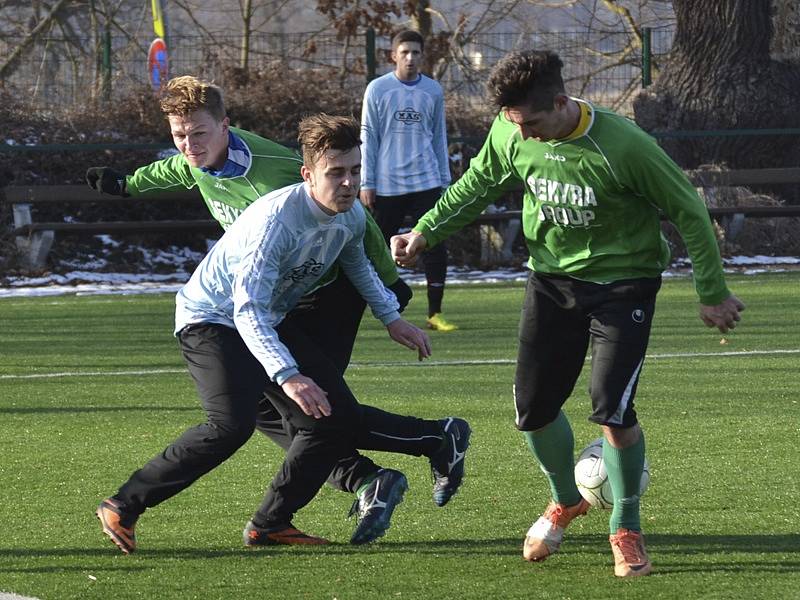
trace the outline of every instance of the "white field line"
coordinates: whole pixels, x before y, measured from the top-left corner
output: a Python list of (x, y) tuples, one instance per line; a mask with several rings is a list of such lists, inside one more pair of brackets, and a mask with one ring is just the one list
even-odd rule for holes
[[(0, 375), (0, 380), (44, 379), (49, 378), (74, 377), (125, 376), (157, 375), (164, 374), (180, 374), (187, 373), (186, 369), (168, 368), (166, 369), (133, 370), (99, 371), (74, 371), (47, 373), (19, 374), (10, 374)], [(350, 365), (349, 369), (358, 369), (380, 367), (438, 367), (494, 365), (513, 365), (516, 361), (512, 359), (476, 359), (474, 360), (460, 360), (413, 362), (355, 362)], [(771, 350), (683, 353), (650, 354), (645, 357), (649, 360), (718, 357), (764, 356), (790, 354), (800, 354), (800, 349), (777, 349)], [(586, 360), (591, 360), (590, 355)]]

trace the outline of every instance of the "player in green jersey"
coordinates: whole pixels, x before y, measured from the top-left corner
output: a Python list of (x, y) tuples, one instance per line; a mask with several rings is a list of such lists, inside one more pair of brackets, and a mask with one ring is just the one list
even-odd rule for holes
[(644, 439), (633, 402), (644, 359), (661, 273), (669, 261), (669, 251), (659, 225), (662, 211), (677, 228), (689, 249), (703, 323), (724, 333), (736, 326), (744, 306), (726, 287), (718, 248), (706, 207), (680, 168), (658, 146), (653, 139), (626, 118), (566, 94), (561, 75), (562, 61), (549, 50), (511, 53), (496, 65), (487, 84), (491, 98), (499, 111), (481, 151), (464, 174), (408, 234), (392, 237), (393, 256), (401, 264), (410, 264), (423, 249), (435, 245), (477, 217), (485, 207), (522, 182), (524, 188), (523, 227), (529, 252), (529, 274), (519, 331), (519, 347), (514, 391), (517, 424), (550, 484), (553, 500), (528, 532), (523, 549), (524, 558), (538, 562), (559, 549), (568, 522), (589, 510), (576, 487), (573, 471), (574, 440), (571, 428), (561, 408), (571, 393), (591, 343), (592, 357), (590, 392), (593, 410), (590, 420), (600, 425), (604, 434), (604, 458), (615, 501), (610, 520), (610, 539), (617, 577), (643, 576), (652, 570), (641, 531), (638, 494), (645, 453)]
[[(177, 189), (198, 188), (213, 218), (226, 230), (245, 208), (267, 193), (301, 181), (300, 171), (303, 161), (297, 153), (276, 143), (247, 131), (229, 126), (221, 90), (215, 86), (191, 76), (181, 76), (169, 81), (161, 97), (161, 108), (168, 120), (172, 137), (179, 154), (138, 168), (132, 175), (124, 175), (109, 167), (94, 167), (87, 170), (88, 185), (100, 192), (123, 196), (144, 197), (148, 194)], [(287, 320), (297, 325), (334, 364), (341, 374), (346, 370), (366, 303), (335, 263), (320, 280), (318, 287), (287, 315)], [(338, 462), (328, 482), (339, 490), (357, 493), (356, 506), (359, 522), (353, 539), (368, 541), (388, 528), (394, 501), (403, 496), (394, 489), (400, 482), (396, 471), (381, 468), (368, 458), (357, 453)], [(385, 286), (396, 294), (402, 311), (410, 299), (412, 290), (400, 279), (380, 229), (368, 214), (364, 243), (366, 254)], [(294, 433), (266, 396), (259, 408), (257, 428), (284, 449), (289, 449)], [(438, 456), (431, 466), (434, 471), (434, 502), (441, 506), (448, 502), (461, 480), (443, 466)], [(461, 426), (462, 420), (442, 421), (442, 429)], [(452, 438), (449, 432), (442, 431), (443, 446), (450, 447)], [(380, 418), (379, 414), (370, 413), (369, 417)]]

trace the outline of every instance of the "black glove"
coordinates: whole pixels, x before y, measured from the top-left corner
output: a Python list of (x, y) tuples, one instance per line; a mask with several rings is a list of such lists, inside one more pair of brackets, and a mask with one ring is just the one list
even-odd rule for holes
[(399, 305), (399, 311), (401, 314), (408, 304), (413, 294), (411, 288), (406, 284), (402, 278), (398, 278), (396, 282), (386, 287), (396, 295)]
[(125, 175), (107, 167), (90, 167), (86, 173), (86, 180), (89, 186), (99, 192), (125, 197), (131, 196), (125, 191), (126, 181)]

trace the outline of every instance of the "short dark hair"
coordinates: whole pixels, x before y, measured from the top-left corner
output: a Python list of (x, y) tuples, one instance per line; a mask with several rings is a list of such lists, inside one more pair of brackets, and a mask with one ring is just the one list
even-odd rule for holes
[(558, 94), (563, 94), (565, 90), (561, 72), (563, 63), (555, 52), (547, 51), (519, 51), (508, 54), (495, 65), (489, 77), (487, 88), (491, 100), (498, 109), (526, 104), (530, 105), (534, 111), (553, 109), (554, 97)]
[(309, 167), (314, 165), (323, 153), (329, 150), (335, 150), (348, 151), (361, 145), (360, 132), (360, 123), (354, 117), (340, 116), (334, 116), (322, 113), (304, 117), (298, 125), (298, 139), (302, 152), (304, 164)]
[(402, 30), (392, 38), (392, 51), (395, 51), (400, 44), (404, 42), (416, 42), (420, 44), (420, 51), (424, 50), (424, 38), (420, 33), (414, 30)]
[(163, 113), (167, 116), (178, 116), (185, 117), (198, 110), (206, 110), (218, 121), (222, 121), (226, 115), (222, 92), (218, 86), (193, 76), (180, 76), (170, 80), (160, 93), (160, 106)]

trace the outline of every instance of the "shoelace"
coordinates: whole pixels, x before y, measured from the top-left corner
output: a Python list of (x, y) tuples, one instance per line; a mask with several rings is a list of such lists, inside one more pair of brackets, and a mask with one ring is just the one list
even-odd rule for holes
[(556, 526), (560, 525), (559, 521), (564, 513), (564, 509), (563, 505), (559, 504), (554, 504), (551, 508), (547, 510), (545, 514), (545, 518), (549, 520)]
[(640, 553), (640, 547), (635, 536), (627, 533), (624, 533), (617, 537), (614, 537), (612, 543), (619, 548), (627, 563), (632, 564), (637, 564), (644, 562)]

